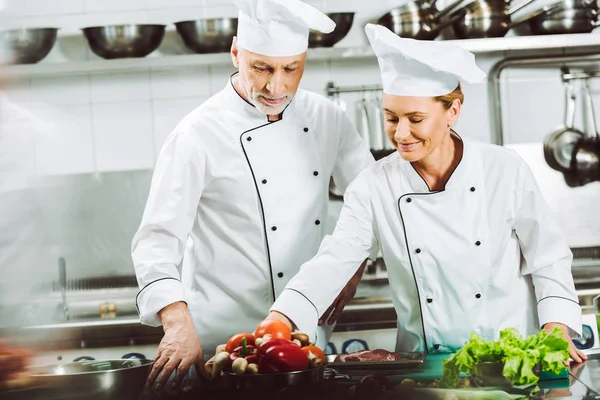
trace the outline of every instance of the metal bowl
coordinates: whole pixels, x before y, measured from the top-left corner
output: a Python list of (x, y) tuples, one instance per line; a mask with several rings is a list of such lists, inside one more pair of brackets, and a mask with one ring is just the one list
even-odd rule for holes
[(452, 24), (452, 28), (457, 38), (461, 39), (476, 38), (504, 37), (510, 28), (510, 16), (506, 15), (496, 15), (476, 17), (471, 14), (467, 14), (462, 18), (457, 20)]
[(289, 387), (303, 387), (319, 385), (323, 379), (325, 366), (309, 369), (302, 371), (284, 373), (262, 374), (250, 374), (238, 375), (228, 372), (223, 372), (222, 375), (225, 381), (232, 387), (238, 389), (242, 389), (277, 390)]
[(13, 52), (12, 56), (14, 64), (33, 64), (39, 62), (47, 56), (55, 44), (57, 37), (58, 28), (24, 28), (5, 31), (1, 33), (3, 42), (8, 44)]
[(215, 53), (228, 52), (231, 47), (233, 38), (237, 32), (238, 18), (216, 18), (214, 19), (206, 19), (183, 21), (175, 23), (176, 28), (183, 41), (187, 48), (196, 53), (204, 54), (207, 53)]
[[(472, 369), (471, 376), (474, 384), (479, 387), (512, 387), (513, 385), (511, 381), (505, 377), (502, 373), (504, 366), (504, 362), (481, 362), (474, 365)], [(541, 374), (541, 364), (537, 364), (532, 370), (535, 375), (539, 377)]]
[(119, 25), (92, 27), (84, 28), (83, 32), (88, 42), (90, 47), (95, 54), (105, 59), (128, 58), (141, 58), (147, 56), (159, 47), (165, 35), (165, 25), (135, 24)]
[(137, 398), (142, 392), (153, 363), (151, 360), (130, 360), (114, 360), (88, 361), (42, 366), (34, 366), (29, 368), (32, 385), (39, 391), (44, 394), (44, 398), (77, 399), (98, 399)]
[(339, 13), (331, 13), (327, 14), (336, 24), (335, 30), (327, 34), (321, 32), (312, 30), (309, 33), (309, 47), (313, 48), (316, 47), (331, 47), (343, 39), (347, 35), (351, 28), (353, 23), (355, 12), (341, 12)]

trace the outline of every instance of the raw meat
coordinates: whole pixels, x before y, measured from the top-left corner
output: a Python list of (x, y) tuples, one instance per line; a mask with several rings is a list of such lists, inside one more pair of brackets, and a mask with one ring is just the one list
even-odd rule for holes
[(376, 349), (374, 350), (363, 350), (347, 354), (342, 354), (337, 356), (334, 362), (373, 362), (392, 361), (396, 361), (400, 360), (399, 354), (380, 349)]

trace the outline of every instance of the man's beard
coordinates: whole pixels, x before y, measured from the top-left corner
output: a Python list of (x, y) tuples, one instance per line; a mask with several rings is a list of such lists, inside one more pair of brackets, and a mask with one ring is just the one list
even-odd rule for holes
[(290, 103), (292, 99), (292, 96), (286, 95), (284, 100), (280, 104), (274, 105), (269, 105), (264, 103), (260, 101), (260, 97), (266, 98), (268, 99), (269, 97), (257, 92), (248, 92), (247, 95), (248, 101), (253, 105), (261, 112), (267, 115), (277, 115), (281, 114)]

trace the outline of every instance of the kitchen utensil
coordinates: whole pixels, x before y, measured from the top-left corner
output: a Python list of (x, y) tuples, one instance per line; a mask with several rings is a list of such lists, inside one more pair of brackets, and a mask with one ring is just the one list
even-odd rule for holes
[(69, 310), (66, 298), (66, 281), (67, 283), (66, 274), (66, 263), (63, 257), (59, 257), (59, 263), (58, 267), (59, 271), (59, 282), (61, 293), (62, 300), (63, 304), (63, 309), (65, 318), (67, 321), (70, 319)]
[(388, 142), (387, 137), (384, 132), (383, 125), (383, 112), (381, 107), (381, 102), (378, 97), (368, 100), (369, 111), (368, 115), (369, 119), (369, 132), (371, 133), (372, 145), (372, 149), (376, 150), (380, 150), (384, 149), (384, 144)]
[[(504, 366), (504, 362), (479, 362), (473, 366), (471, 373), (472, 380), (476, 386), (483, 387), (489, 386), (496, 387), (512, 387), (513, 385), (511, 381), (505, 377), (502, 373)], [(540, 377), (541, 373), (541, 364), (537, 364), (533, 369), (534, 375)]]
[(531, 34), (535, 35), (552, 34), (581, 33), (588, 33), (598, 26), (597, 20), (598, 10), (596, 3), (585, 0), (565, 0), (547, 5), (521, 20), (528, 24), (513, 24), (517, 33), (523, 35)]
[(436, 0), (423, 3), (411, 1), (404, 5), (393, 9), (379, 18), (378, 24), (386, 27), (401, 37), (425, 40), (434, 40), (444, 28), (452, 24), (456, 16), (447, 21), (442, 21), (443, 17), (449, 14), (459, 6), (463, 0), (457, 0), (441, 10), (438, 11), (435, 6)]
[(216, 53), (229, 52), (231, 47), (233, 38), (237, 34), (238, 18), (213, 18), (211, 19), (204, 19), (176, 22), (175, 25), (178, 32), (187, 48), (193, 52), (202, 54), (207, 53)]
[(46, 57), (52, 49), (56, 42), (58, 30), (58, 28), (23, 28), (11, 30), (1, 32), (0, 35), (4, 43), (8, 44), (12, 51), (12, 56), (14, 64), (34, 64), (40, 61)]
[[(576, 97), (574, 86), (572, 81), (564, 81), (565, 91), (565, 117), (564, 124), (560, 127), (545, 137), (543, 146), (545, 160), (550, 167), (558, 171), (564, 172), (570, 168), (571, 154), (572, 147), (567, 146), (571, 146), (581, 138), (585, 136), (585, 134), (573, 126), (575, 117)], [(568, 71), (563, 69), (563, 75)]]
[(582, 181), (588, 183), (596, 180), (600, 180), (600, 136), (598, 132), (595, 116), (595, 110), (588, 78), (583, 85), (583, 90), (586, 108), (586, 115), (591, 133), (588, 137), (581, 138), (571, 146), (565, 146), (565, 151), (571, 150), (570, 165), (572, 171), (578, 175)]
[(292, 386), (296, 387), (317, 385), (322, 381), (325, 369), (325, 366), (317, 368), (313, 368), (302, 371), (291, 372), (287, 373), (257, 374), (248, 374), (238, 375), (228, 372), (223, 372), (222, 376), (227, 383), (232, 387), (238, 389), (251, 389), (274, 390), (280, 389)]
[(313, 48), (318, 47), (331, 47), (343, 39), (347, 35), (351, 28), (353, 23), (355, 12), (340, 12), (338, 13), (327, 13), (328, 17), (336, 23), (336, 27), (332, 32), (327, 34), (314, 30), (310, 30), (309, 35), (309, 47)]
[(90, 27), (82, 29), (90, 47), (95, 54), (105, 59), (126, 58), (141, 58), (147, 56), (158, 48), (164, 38), (166, 25), (132, 24), (120, 25)]
[(533, 2), (535, 0), (526, 0), (513, 7), (508, 8), (509, 2), (492, 2), (488, 0), (477, 0), (456, 11), (453, 14), (461, 17), (455, 19), (452, 25), (452, 29), (458, 39), (476, 38), (503, 37), (511, 27), (511, 16), (516, 12)]
[(84, 361), (72, 363), (30, 367), (28, 371), (33, 385), (44, 394), (43, 398), (68, 399), (77, 399), (90, 398), (95, 400), (110, 399), (134, 399), (143, 391), (144, 385), (153, 363), (151, 360), (127, 359), (129, 360), (121, 360)]
[(356, 125), (359, 132), (361, 136), (370, 148), (372, 145), (372, 141), (371, 134), (369, 126), (369, 118), (368, 114), (369, 110), (368, 104), (365, 100), (364, 96), (360, 97), (355, 104), (356, 112)]

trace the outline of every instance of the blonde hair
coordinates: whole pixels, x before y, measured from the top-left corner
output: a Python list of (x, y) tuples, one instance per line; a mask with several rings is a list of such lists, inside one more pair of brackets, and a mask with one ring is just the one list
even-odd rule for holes
[(458, 85), (452, 92), (445, 95), (439, 96), (434, 97), (436, 101), (441, 102), (443, 106), (446, 110), (451, 108), (455, 100), (458, 99), (462, 105), (464, 102), (464, 95), (461, 88), (460, 82)]

